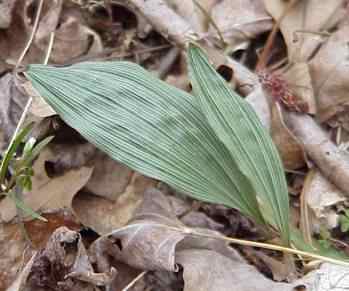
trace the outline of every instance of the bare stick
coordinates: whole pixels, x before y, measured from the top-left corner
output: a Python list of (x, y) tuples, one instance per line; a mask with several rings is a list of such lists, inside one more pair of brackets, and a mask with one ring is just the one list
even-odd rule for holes
[(22, 62), (32, 43), (34, 39), (37, 29), (39, 22), (40, 17), (44, 1), (45, 0), (40, 0), (36, 15), (34, 23), (30, 37), (26, 44), (25, 48), (24, 49), (18, 59), (16, 64), (15, 69), (17, 69), (20, 65)]
[(132, 287), (134, 286), (136, 282), (140, 280), (140, 279), (148, 272), (144, 271), (141, 273), (134, 279), (124, 288), (123, 287), (122, 291), (127, 291)]

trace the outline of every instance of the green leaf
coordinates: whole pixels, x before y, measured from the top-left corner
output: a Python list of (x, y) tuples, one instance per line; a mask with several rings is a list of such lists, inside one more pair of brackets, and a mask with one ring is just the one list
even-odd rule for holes
[(15, 154), (17, 150), (19, 145), (23, 142), (25, 138), (31, 130), (34, 124), (35, 123), (30, 123), (30, 124), (23, 128), (12, 141), (1, 162), (0, 167), (0, 185), (5, 182), (4, 181), (5, 177), (8, 170), (8, 167)]
[(342, 215), (339, 217), (339, 221), (341, 232), (347, 232), (349, 229), (349, 219), (347, 215)]
[(41, 65), (29, 65), (26, 75), (34, 87), (66, 122), (82, 134), (85, 138), (115, 159), (144, 174), (163, 181), (182, 191), (198, 199), (222, 204), (239, 209), (243, 213), (255, 219), (257, 223), (265, 223), (260, 212), (255, 193), (249, 181), (238, 169), (235, 162), (226, 148), (206, 122), (205, 118), (198, 108), (194, 97), (157, 79), (139, 66), (128, 62), (110, 62), (100, 63), (88, 62), (60, 68)]
[(33, 160), (38, 156), (45, 146), (46, 146), (51, 142), (54, 137), (55, 136), (49, 136), (47, 137), (35, 145), (33, 143), (33, 146), (27, 151), (23, 153), (25, 154), (20, 164), (20, 167), (29, 167)]
[(194, 95), (196, 95), (202, 111), (206, 117), (208, 122), (216, 134), (228, 149), (240, 169), (251, 181), (254, 188), (264, 207), (270, 208), (272, 212), (272, 223), (277, 226), (284, 243), (288, 245), (290, 240), (289, 227), (289, 205), (287, 185), (281, 160), (269, 134), (263, 126), (255, 112), (248, 103), (230, 88), (226, 82), (216, 71), (200, 48), (192, 44), (189, 49), (188, 57), (189, 69)]

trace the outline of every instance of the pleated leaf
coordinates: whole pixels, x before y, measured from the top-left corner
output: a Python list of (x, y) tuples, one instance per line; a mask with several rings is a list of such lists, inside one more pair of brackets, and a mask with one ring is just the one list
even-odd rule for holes
[(224, 204), (238, 209), (262, 224), (264, 220), (259, 209), (255, 192), (250, 182), (239, 170), (234, 160), (227, 149), (207, 123), (205, 118), (198, 108), (194, 97), (157, 79), (139, 66), (128, 62), (89, 62), (66, 67), (53, 67), (41, 65), (30, 65), (26, 73), (33, 86), (61, 117), (65, 122), (78, 131), (88, 140), (116, 160), (148, 176), (161, 180), (198, 199), (211, 202)]
[(271, 209), (273, 224), (276, 225), (280, 232), (284, 243), (289, 244), (289, 205), (287, 185), (281, 160), (274, 144), (267, 130), (264, 128), (252, 107), (243, 99), (229, 87), (225, 80), (219, 75), (211, 64), (202, 50), (192, 43), (189, 49), (188, 56), (189, 70), (194, 94), (197, 98), (201, 109), (211, 127), (219, 138), (228, 149), (231, 155), (236, 162), (239, 168), (250, 180), (258, 196), (262, 202), (263, 206)]

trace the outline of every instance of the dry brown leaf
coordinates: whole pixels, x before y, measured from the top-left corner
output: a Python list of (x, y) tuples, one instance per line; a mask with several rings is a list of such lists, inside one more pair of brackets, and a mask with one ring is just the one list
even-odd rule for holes
[(30, 110), (30, 112), (34, 115), (38, 117), (43, 118), (51, 116), (56, 115), (56, 113), (49, 104), (47, 104), (37, 91), (33, 87), (31, 83), (32, 82), (27, 81), (22, 84), (21, 85), (28, 95), (28, 96), (32, 98), (32, 102)]
[[(324, 41), (320, 34), (312, 34), (312, 31), (316, 33), (331, 28), (343, 18), (345, 12), (343, 8), (343, 0), (322, 1), (314, 0), (307, 1), (299, 1), (287, 14), (281, 23), (280, 28), (286, 43), (288, 50), (288, 58), (292, 61), (306, 61), (318, 45)], [(289, 2), (290, 1), (276, 0), (264, 0), (265, 7), (275, 20), (279, 19)]]
[(334, 291), (347, 290), (349, 287), (349, 279), (348, 268), (343, 266), (325, 263), (317, 270), (313, 271), (306, 276), (303, 280), (313, 285), (316, 291), (325, 291), (329, 290)]
[[(34, 173), (35, 173), (32, 179), (32, 190), (29, 192), (24, 194), (24, 203), (35, 211), (41, 210), (42, 211), (50, 211), (65, 208), (70, 208), (73, 197), (87, 182), (92, 174), (93, 168), (85, 167), (75, 170), (68, 171), (64, 175), (53, 178), (50, 178), (47, 173), (45, 167), (45, 162), (56, 159), (49, 148), (45, 148), (41, 153), (38, 159), (33, 165)], [(0, 202), (0, 216), (2, 221), (11, 221), (17, 214), (16, 206), (11, 198), (7, 197)]]
[(304, 158), (305, 154), (302, 147), (294, 136), (289, 130), (285, 124), (282, 115), (280, 106), (275, 103), (272, 107), (271, 132), (272, 138), (281, 156), (284, 165), (286, 169), (291, 170), (297, 169), (303, 167), (305, 164), (305, 160)]
[(326, 121), (338, 113), (346, 113), (342, 112), (348, 108), (343, 106), (349, 102), (349, 97), (348, 93), (349, 87), (349, 65), (348, 67), (349, 57), (348, 45), (349, 37), (349, 25), (345, 25), (335, 32), (322, 47), (310, 63), (310, 69), (315, 91), (315, 95), (317, 99), (318, 111), (318, 116), (321, 122)]
[[(81, 24), (81, 19), (73, 17), (67, 17), (67, 19), (62, 23), (60, 27), (56, 32), (55, 36), (55, 40), (52, 53), (50, 56), (51, 60), (56, 63), (63, 63), (70, 59), (75, 58), (88, 53), (94, 54), (103, 51), (103, 46), (100, 37), (92, 30), (86, 26)], [(92, 46), (91, 43), (91, 38), (92, 40)]]
[[(38, 63), (42, 62), (45, 56), (49, 41), (51, 32), (55, 32), (55, 37), (53, 50), (50, 56), (52, 61), (58, 63), (63, 63), (75, 57), (78, 57), (86, 53), (93, 53), (100, 52), (103, 48), (100, 37), (96, 33), (86, 26), (80, 11), (77, 9), (67, 9), (62, 12), (63, 0), (53, 0), (51, 1), (44, 1), (44, 6), (41, 15), (36, 36), (23, 62), (24, 65), (30, 63)], [(13, 12), (13, 20), (7, 30), (0, 30), (0, 73), (14, 65), (28, 40), (32, 30), (35, 16), (35, 8), (33, 14), (32, 10), (35, 0), (23, 0), (17, 2)]]
[(325, 178), (320, 172), (314, 170), (314, 172), (310, 172), (311, 179), (304, 194), (304, 198), (307, 205), (312, 211), (311, 222), (312, 220), (311, 226), (314, 228), (309, 231), (319, 232), (320, 225), (324, 225), (329, 229), (335, 228), (338, 224), (338, 214), (332, 208), (336, 205), (343, 203), (346, 199), (342, 192)]
[(195, 211), (191, 211), (186, 214), (180, 218), (181, 222), (190, 227), (194, 227), (205, 228), (212, 230), (220, 231), (224, 229), (224, 225), (216, 222), (205, 214), (201, 212)]
[[(222, 34), (225, 41), (234, 52), (237, 49), (246, 48), (250, 40), (263, 33), (271, 30), (273, 23), (273, 19), (267, 14), (262, 0), (223, 0), (212, 8), (211, 15), (212, 19)], [(218, 38), (218, 33), (215, 27), (211, 23), (209, 33), (216, 38)]]
[(99, 154), (94, 160), (93, 164), (94, 166), (94, 171), (90, 179), (86, 185), (85, 190), (99, 196), (112, 200), (116, 200), (120, 194), (124, 193), (126, 189), (130, 182), (133, 172), (131, 169), (113, 160), (105, 154)]
[[(171, 211), (171, 207), (164, 196), (157, 190), (153, 189), (146, 191), (144, 201), (135, 212), (135, 216), (131, 223), (121, 229), (117, 229), (99, 239), (92, 245), (92, 249), (95, 251), (97, 260), (100, 256), (101, 245), (105, 244), (105, 241), (113, 241), (114, 249), (114, 258), (136, 268), (150, 270), (157, 270), (178, 271), (175, 261), (175, 246), (185, 237), (184, 233), (173, 231), (169, 227), (183, 228), (184, 226)], [(117, 244), (121, 246), (119, 250)]]
[[(154, 187), (157, 181), (132, 172), (133, 177), (127, 179), (127, 186), (122, 179), (114, 181), (110, 181), (105, 186), (104, 192), (111, 187), (119, 188), (120, 191), (123, 188), (122, 192), (118, 192), (113, 201), (83, 192), (74, 197), (72, 206), (75, 214), (82, 224), (92, 229), (100, 235), (104, 235), (117, 228), (124, 226), (133, 216), (135, 211), (142, 201), (143, 199), (143, 192), (148, 188)], [(120, 169), (119, 177), (125, 174), (129, 175), (129, 169), (125, 167)], [(122, 173), (122, 169), (127, 172)]]
[(209, 25), (209, 20), (205, 14), (202, 10), (203, 9), (209, 15), (213, 8), (220, 0), (201, 0), (197, 1), (202, 9), (199, 8), (193, 0), (186, 1), (178, 0), (166, 0), (170, 7), (171, 7), (182, 17), (190, 23), (191, 27), (198, 33), (204, 33), (208, 31)]
[(23, 264), (33, 255), (34, 251), (30, 246), (28, 247), (26, 242), (22, 235), (19, 224), (5, 224), (1, 223), (0, 226), (0, 290), (6, 290), (15, 279)]
[(176, 257), (176, 261), (184, 267), (183, 275), (185, 283), (184, 291), (213, 291), (211, 290), (228, 291), (234, 290), (245, 291), (255, 290), (266, 291), (270, 290), (281, 291), (292, 290), (293, 288), (291, 284), (281, 283), (276, 283), (266, 278), (253, 267), (247, 264), (232, 260), (222, 255), (211, 250), (188, 249), (188, 250), (179, 251)]
[(12, 19), (12, 16), (13, 10), (17, 0), (4, 0), (0, 2), (0, 29), (5, 29), (9, 27)]
[[(13, 74), (8, 73), (0, 79), (0, 129), (3, 135), (5, 143), (9, 142), (10, 139), (17, 125), (24, 107), (27, 101), (28, 97), (17, 88)], [(0, 145), (0, 148), (4, 146)]]
[[(90, 249), (91, 255), (90, 259), (103, 269), (110, 269), (110, 258), (144, 270), (161, 270), (174, 271), (178, 270), (178, 264), (182, 265), (185, 284), (185, 291), (192, 291), (231, 290), (234, 285), (234, 290), (289, 291), (300, 284), (276, 283), (260, 274), (254, 267), (247, 264), (243, 258), (223, 241), (211, 238), (206, 238), (189, 235), (193, 230), (180, 223), (173, 213), (168, 199), (158, 190), (154, 189), (145, 193), (145, 199), (135, 215), (134, 219), (125, 227), (116, 230), (102, 237), (93, 243)], [(195, 230), (208, 235), (218, 233), (209, 230), (196, 228)]]
[(26, 230), (32, 244), (28, 244), (23, 235), (19, 224), (8, 224), (0, 223), (0, 290), (5, 290), (13, 282), (15, 278), (29, 259), (35, 252), (37, 250), (45, 246), (45, 245), (55, 229), (61, 226), (67, 226), (75, 230), (79, 230), (80, 228), (70, 215), (64, 212), (56, 212), (58, 213), (46, 214), (43, 216), (48, 220), (45, 222), (38, 220), (29, 221), (25, 222)]
[(79, 233), (72, 231), (65, 227), (61, 227), (53, 233), (45, 248), (36, 254), (26, 281), (22, 287), (25, 291), (49, 290), (48, 289), (57, 291), (64, 290), (74, 290), (78, 291), (87, 290), (95, 291), (95, 286), (101, 286), (110, 284), (115, 275), (115, 270), (109, 274), (96, 274), (93, 269), (90, 263), (84, 246), (82, 243)]

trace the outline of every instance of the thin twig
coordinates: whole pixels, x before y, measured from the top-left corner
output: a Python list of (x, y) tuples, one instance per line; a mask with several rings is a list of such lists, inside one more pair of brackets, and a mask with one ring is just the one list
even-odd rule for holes
[(267, 64), (268, 55), (270, 51), (277, 33), (279, 29), (280, 25), (285, 17), (288, 13), (299, 0), (290, 0), (289, 2), (280, 16), (274, 26), (271, 32), (268, 37), (266, 44), (259, 59), (256, 69), (258, 70), (262, 69), (266, 69), (265, 68)]
[(50, 33), (49, 45), (48, 46), (45, 58), (43, 64), (46, 65), (48, 64), (49, 58), (51, 54), (53, 47), (54, 40), (55, 36), (55, 31), (54, 31)]
[[(14, 70), (16, 71), (18, 69), (22, 62), (32, 43), (34, 39), (38, 26), (41, 13), (44, 1), (45, 0), (40, 0), (35, 19), (32, 31), (28, 41), (27, 41), (26, 45), (18, 59)], [(31, 96), (30, 96), (25, 106), (18, 123), (15, 130), (13, 134), (10, 142), (8, 146), (8, 150), (11, 147), (22, 125), (29, 110), (33, 100)]]
[(25, 47), (17, 61), (15, 68), (15, 70), (19, 67), (22, 62), (32, 43), (34, 39), (37, 29), (39, 22), (40, 17), (44, 1), (45, 0), (40, 0), (36, 15), (33, 27), (32, 32), (28, 41)]
[[(170, 226), (159, 223), (152, 223), (153, 227), (163, 228), (177, 232), (189, 236), (203, 237), (208, 238), (222, 240), (230, 243), (244, 246), (255, 247), (272, 250), (279, 251), (288, 254), (292, 254), (304, 257), (323, 261), (335, 264), (349, 267), (349, 261), (341, 260), (336, 259), (320, 255), (313, 253), (273, 244), (252, 241), (233, 238), (219, 234), (210, 234), (206, 233), (187, 227), (180, 227)], [(112, 236), (116, 235), (120, 232), (123, 232), (127, 229), (141, 227), (145, 225), (141, 223), (134, 223), (121, 228), (115, 230), (109, 233), (108, 236)]]
[(141, 273), (134, 279), (124, 288), (123, 287), (122, 291), (127, 291), (132, 287), (134, 286), (136, 282), (140, 280), (140, 279), (148, 272), (144, 271)]

